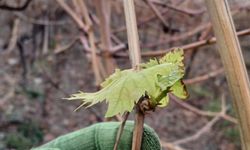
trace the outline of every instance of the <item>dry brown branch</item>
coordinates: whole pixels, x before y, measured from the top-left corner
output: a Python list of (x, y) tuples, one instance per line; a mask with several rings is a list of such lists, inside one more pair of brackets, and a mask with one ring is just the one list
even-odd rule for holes
[(189, 79), (185, 79), (184, 82), (184, 83), (188, 85), (188, 84), (192, 84), (201, 82), (217, 76), (218, 75), (223, 73), (225, 71), (223, 70), (225, 69), (222, 68), (218, 69), (214, 71), (212, 71), (206, 74), (199, 76)]
[(210, 121), (203, 127), (196, 132), (196, 133), (191, 136), (189, 136), (185, 138), (178, 140), (174, 142), (172, 142), (176, 145), (178, 145), (186, 143), (197, 140), (198, 139), (204, 134), (210, 131), (213, 125), (220, 120), (220, 118), (226, 114), (226, 106), (224, 94), (223, 95), (221, 99), (221, 112), (219, 113)]
[[(100, 75), (100, 78), (103, 79), (107, 76), (107, 74), (105, 70), (101, 61), (100, 60), (99, 56), (101, 56), (101, 54), (99, 51), (95, 53), (97, 58), (97, 65), (99, 66), (97, 66), (99, 70), (98, 72), (93, 72), (97, 75), (94, 76)], [(83, 36), (80, 36), (80, 41), (82, 44), (84, 48), (83, 50), (86, 52), (87, 52), (87, 57), (90, 59), (94, 56), (92, 56), (92, 51), (90, 47), (89, 46), (87, 39)], [(92, 68), (94, 67), (92, 63)], [(90, 54), (89, 56), (88, 54), (89, 52)]]
[(159, 19), (166, 29), (169, 31), (171, 30), (169, 27), (169, 26), (159, 11), (150, 0), (143, 0), (146, 2), (153, 12)]
[(173, 6), (159, 0), (151, 0), (152, 2), (156, 4), (170, 9), (181, 13), (184, 14), (191, 16), (201, 15), (201, 14), (205, 12), (207, 10), (204, 8), (199, 9), (201, 10), (195, 10), (184, 8), (180, 8), (176, 6)]
[(88, 31), (87, 29), (88, 33), (87, 31), (88, 35), (90, 32), (93, 32), (93, 24), (90, 18), (89, 13), (87, 7), (85, 3), (85, 1), (79, 0), (72, 0), (75, 2), (73, 3), (78, 5), (75, 5), (75, 6), (76, 10), (78, 10), (80, 14), (79, 14), (81, 19), (82, 17), (84, 21), (84, 22), (88, 28), (86, 28), (90, 30)]
[(115, 61), (112, 56), (110, 52), (112, 48), (111, 38), (110, 25), (110, 15), (111, 11), (110, 6), (110, 0), (102, 1), (104, 0), (94, 0), (95, 4), (98, 16), (99, 16), (100, 20), (100, 25), (99, 23), (100, 28), (101, 38), (101, 47), (103, 51), (104, 60), (105, 64), (105, 67), (107, 71), (108, 76), (109, 75), (113, 73), (116, 67), (116, 65)]
[(206, 111), (201, 110), (185, 102), (181, 101), (178, 99), (172, 96), (170, 97), (178, 104), (182, 107), (196, 114), (203, 116), (207, 116), (212, 117), (217, 115), (217, 114), (216, 112)]
[[(182, 107), (196, 114), (203, 116), (213, 117), (219, 114), (218, 112), (204, 111), (197, 108), (185, 102), (179, 100), (174, 97), (171, 97), (174, 101)], [(238, 123), (237, 119), (226, 114), (224, 115), (223, 115), (220, 117), (235, 124), (239, 124)]]
[(123, 43), (116, 35), (112, 34), (111, 37), (113, 41), (117, 44), (123, 44)]
[[(155, 15), (156, 14), (152, 15), (146, 18), (139, 22), (138, 22), (137, 26), (139, 27), (144, 24), (153, 20), (157, 18)], [(112, 33), (117, 33), (126, 31), (126, 26), (122, 26), (116, 29), (112, 30)], [(167, 13), (168, 11), (169, 10), (165, 10), (161, 12), (161, 15), (163, 15)]]
[(187, 143), (193, 141), (194, 141), (200, 138), (201, 136), (202, 135), (210, 131), (211, 127), (218, 121), (219, 121), (220, 117), (220, 115), (218, 115), (215, 117), (208, 123), (197, 132), (193, 135), (191, 136), (186, 137), (186, 138), (175, 141), (174, 144), (178, 145), (181, 144)]
[[(206, 31), (207, 32), (202, 32), (202, 34), (199, 38), (199, 40), (205, 40), (207, 36), (210, 32), (212, 28), (212, 27), (211, 23), (206, 23), (194, 28), (193, 30), (189, 31), (185, 32), (187, 33), (182, 33), (179, 35), (174, 36), (166, 40), (152, 43), (148, 44), (142, 47), (149, 48), (151, 48), (157, 46), (171, 42), (174, 42), (179, 41), (183, 39), (186, 39), (202, 31)], [(236, 9), (235, 7), (235, 12), (231, 13), (234, 15), (238, 12), (240, 12), (240, 9), (238, 8)], [(159, 1), (157, 0), (155, 1), (158, 1), (159, 4)], [(164, 4), (166, 3), (161, 3)]]
[[(100, 73), (99, 69), (98, 65), (99, 67), (99, 62), (97, 61), (99, 61), (96, 55), (96, 47), (94, 41), (93, 33), (92, 33), (90, 34), (89, 35), (90, 44), (91, 50), (90, 48), (91, 52), (90, 50), (91, 56), (92, 66), (94, 73), (96, 81), (96, 86), (100, 86), (99, 85), (102, 81), (101, 73)], [(83, 39), (85, 39), (83, 36), (79, 38), (83, 40), (80, 40), (83, 46), (86, 46), (86, 43), (83, 41), (87, 41)]]
[(161, 140), (161, 143), (162, 147), (167, 148), (167, 150), (187, 150), (183, 148), (178, 145), (176, 145), (172, 143), (166, 142)]
[[(116, 44), (120, 44), (119, 45), (113, 46), (111, 47), (109, 52), (111, 56), (113, 56), (111, 55), (115, 52), (113, 51), (119, 51), (124, 49), (127, 48), (127, 45), (122, 42), (117, 36), (112, 33), (111, 34), (111, 38)], [(100, 21), (98, 17), (93, 14), (90, 14), (92, 19), (93, 19), (94, 23), (98, 25), (99, 27), (100, 25)]]
[(185, 32), (186, 33), (180, 33), (180, 35), (177, 35), (173, 36), (170, 38), (166, 40), (162, 40), (157, 42), (147, 44), (142, 47), (149, 48), (151, 48), (157, 46), (171, 42), (174, 42), (189, 38), (190, 37), (206, 29), (206, 28), (210, 28), (211, 26), (211, 24), (209, 23), (206, 24), (203, 24), (199, 26), (194, 28), (193, 30)]
[[(100, 60), (100, 59), (97, 55), (97, 51), (95, 43), (95, 38), (93, 28), (93, 24), (89, 15), (88, 10), (84, 1), (78, 0), (74, 0), (74, 4), (78, 4), (75, 6), (84, 19), (86, 23), (86, 24), (89, 28), (88, 33), (87, 31), (88, 37), (88, 39), (90, 43), (91, 56), (92, 64), (92, 68), (93, 68), (96, 80), (96, 85), (98, 88), (100, 84), (103, 80), (103, 79), (107, 77), (107, 71), (106, 73), (107, 67), (105, 70), (103, 66), (103, 65)], [(118, 121), (122, 118), (121, 117), (120, 115), (116, 115), (115, 117)], [(87, 44), (86, 40), (81, 40), (83, 44), (86, 47)], [(107, 37), (106, 32), (110, 32), (105, 29), (105, 35), (103, 35), (106, 39)], [(110, 43), (106, 43), (107, 42), (105, 38), (105, 45), (106, 44), (112, 44)], [(110, 46), (112, 45), (107, 45)], [(83, 39), (82, 37), (81, 39)]]
[[(114, 35), (110, 30), (111, 34), (110, 32), (111, 36), (111, 39), (117, 44), (122, 44), (123, 42), (119, 39), (118, 38), (116, 35)], [(100, 27), (100, 21), (98, 17), (94, 14), (92, 14), (94, 13), (90, 14), (91, 18), (95, 24), (99, 25)]]
[[(183, 48), (185, 50), (191, 50), (208, 45), (216, 43), (216, 39), (217, 38), (213, 37), (207, 40), (203, 40), (192, 43), (185, 45), (179, 47)], [(177, 47), (173, 47), (165, 50), (159, 50), (146, 52), (142, 52), (141, 55), (144, 57), (148, 57), (161, 56), (172, 50)], [(118, 52), (126, 47), (126, 46), (122, 44), (115, 47), (114, 46), (111, 50), (113, 56), (120, 57), (128, 57), (130, 56), (126, 53), (118, 53)], [(237, 34), (239, 37), (249, 35), (250, 33), (250, 28), (242, 30), (238, 32), (237, 33)], [(86, 44), (87, 41), (86, 41), (84, 42), (83, 42), (85, 46), (84, 47), (86, 52), (90, 53), (90, 49)], [(97, 55), (101, 55), (101, 53), (100, 52), (96, 52)]]
[[(128, 47), (127, 46), (127, 45), (122, 42), (117, 36), (112, 33), (111, 34), (111, 38), (116, 44), (120, 44), (119, 45), (113, 46), (111, 47), (109, 53), (110, 53), (109, 55), (113, 56), (111, 55), (115, 52), (113, 51), (118, 51), (123, 50)], [(100, 21), (98, 17), (97, 19), (97, 16), (93, 14), (90, 14), (92, 19), (93, 19), (94, 23), (100, 26)]]
[(49, 30), (48, 26), (43, 27), (45, 28), (44, 31), (43, 43), (42, 52), (43, 54), (47, 54), (49, 50), (49, 44), (48, 46), (49, 42)]
[(122, 133), (124, 129), (126, 123), (126, 119), (127, 120), (130, 113), (128, 112), (127, 111), (124, 115), (124, 118), (123, 118), (120, 126), (119, 127), (116, 138), (115, 144), (113, 149), (116, 150), (118, 149), (119, 142), (122, 135)]
[[(91, 52), (91, 56), (92, 66), (94, 73), (96, 81), (97, 88), (102, 81), (102, 79), (101, 74), (99, 69), (100, 63), (99, 65), (99, 60), (96, 54), (97, 53), (97, 49), (95, 43), (95, 37), (92, 25), (94, 25), (93, 24), (88, 14), (88, 11), (84, 1), (79, 0), (75, 0), (74, 4), (79, 4), (75, 7), (79, 7), (77, 8), (80, 12), (81, 17), (78, 17), (69, 7), (66, 3), (62, 2), (62, 0), (57, 0), (59, 1), (61, 5), (73, 18), (76, 17), (77, 17), (75, 20), (79, 21), (77, 22), (81, 21), (80, 25), (78, 22), (79, 27), (83, 29), (82, 25), (84, 25), (84, 30), (88, 35), (88, 39), (90, 47)], [(87, 44), (84, 36), (82, 36), (80, 41), (82, 42), (83, 46), (87, 48)], [(83, 22), (80, 18), (84, 18), (85, 24)], [(86, 27), (85, 25), (86, 23)], [(75, 16), (72, 16), (73, 15)], [(86, 29), (88, 30), (85, 30)]]
[(19, 27), (20, 21), (17, 17), (14, 21), (14, 24), (12, 30), (11, 37), (8, 44), (6, 51), (5, 49), (6, 53), (9, 53), (15, 48), (17, 41), (19, 33)]
[[(213, 116), (214, 118), (210, 121), (203, 127), (194, 134), (185, 138), (175, 141), (171, 143), (166, 142), (162, 141), (161, 142), (162, 146), (167, 148), (171, 150), (184, 150), (183, 148), (179, 146), (179, 145), (193, 141), (197, 140), (198, 139), (204, 134), (208, 132), (209, 132), (212, 127), (220, 118), (224, 118), (224, 116), (228, 116), (226, 114), (226, 106), (224, 94), (223, 95), (221, 99), (221, 112), (217, 113), (209, 112), (202, 111), (195, 108), (190, 105), (190, 106), (187, 105), (184, 107), (188, 106), (187, 108), (192, 111), (203, 115)], [(174, 100), (179, 103), (179, 100)], [(184, 104), (183, 101), (182, 103)]]
[(26, 0), (24, 4), (23, 2), (23, 5), (18, 7), (14, 7), (7, 5), (0, 5), (0, 9), (4, 10), (13, 11), (22, 11), (26, 9), (28, 7), (32, 0)]
[[(90, 53), (91, 53), (91, 48), (90, 48), (87, 40), (85, 36), (81, 35), (83, 36), (80, 36), (79, 38), (81, 42), (85, 52)], [(100, 55), (100, 52), (96, 52), (97, 55)]]
[[(191, 50), (195, 48), (197, 48), (208, 45), (216, 43), (216, 39), (217, 38), (213, 37), (207, 40), (203, 40), (192, 43), (186, 45), (180, 46), (179, 47), (183, 48), (185, 50)], [(146, 52), (142, 52), (141, 55), (141, 56), (146, 57), (162, 56), (163, 55), (175, 48), (177, 47), (173, 47), (168, 49), (163, 50), (159, 50)], [(238, 32), (237, 33), (238, 36), (242, 36), (249, 35), (250, 33), (250, 28), (247, 29), (243, 30), (242, 30)], [(126, 53), (118, 53), (113, 55), (116, 55), (114, 56), (122, 57), (126, 57), (130, 56)]]
[(120, 44), (116, 46), (114, 46), (111, 50), (111, 52), (112, 54), (116, 52), (121, 50), (125, 50), (126, 47), (127, 49), (127, 45), (125, 44)]
[[(145, 24), (157, 18), (158, 17), (154, 14), (152, 15), (150, 15), (150, 16), (146, 18), (141, 21), (138, 22), (137, 26), (140, 27), (140, 26)], [(118, 28), (113, 30), (112, 32), (115, 33), (122, 32), (126, 31), (126, 26), (122, 26)], [(167, 9), (163, 10), (162, 12), (158, 12), (163, 16), (164, 15), (168, 12), (170, 11)], [(181, 1), (177, 4), (179, 5), (183, 2), (185, 1)], [(178, 6), (174, 6), (172, 7), (176, 7)]]
[[(191, 67), (194, 61), (195, 57), (196, 56), (198, 52), (197, 49), (199, 48), (196, 48), (192, 51), (190, 51), (185, 54), (188, 54), (190, 58), (188, 63), (186, 65), (186, 70), (185, 68), (186, 74), (185, 72), (185, 77), (189, 77), (188, 76), (190, 72), (192, 67)], [(209, 23), (210, 25), (201, 32), (199, 37), (197, 36), (196, 35), (196, 39), (200, 41), (200, 40), (204, 40), (207, 39), (211, 30), (211, 26), (212, 27), (210, 23)]]
[[(54, 50), (54, 54), (58, 54), (63, 52), (68, 49), (70, 49), (79, 39), (79, 37), (77, 37), (75, 38), (67, 44), (63, 46), (60, 46)], [(87, 49), (86, 47), (86, 43), (83, 45), (85, 45), (85, 49)], [(87, 50), (91, 51), (90, 50), (90, 49)]]
[[(170, 9), (175, 10), (181, 12), (183, 12), (183, 14), (192, 15), (190, 16), (199, 15), (205, 12), (205, 9), (198, 10), (194, 10), (188, 9), (178, 8), (178, 6), (175, 6), (169, 5), (158, 0), (150, 0), (154, 3), (158, 5), (164, 6)], [(140, 26), (157, 18), (158, 17), (154, 14), (146, 18), (141, 21), (138, 22), (137, 26), (140, 27)], [(112, 30), (112, 33), (117, 33), (126, 31), (126, 26), (122, 26), (116, 29)], [(238, 7), (238, 6), (234, 9), (235, 15), (238, 11), (239, 12), (244, 9), (248, 9), (248, 6), (244, 6)], [(161, 10), (163, 11), (159, 13), (162, 15), (164, 15), (170, 10), (166, 9), (165, 10)], [(183, 2), (185, 1), (181, 1), (179, 2)]]
[(66, 4), (64, 0), (56, 0), (59, 5), (68, 13), (77, 24), (82, 31), (87, 32), (89, 27), (85, 25), (76, 13)]
[(212, 25), (209, 23), (211, 25), (209, 26), (202, 31), (200, 36), (199, 36), (198, 40), (204, 40), (208, 38), (209, 34), (212, 30)]

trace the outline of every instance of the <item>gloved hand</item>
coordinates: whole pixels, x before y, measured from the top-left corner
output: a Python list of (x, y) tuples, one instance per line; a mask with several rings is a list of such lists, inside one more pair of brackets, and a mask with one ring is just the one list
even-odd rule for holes
[[(99, 123), (79, 130), (59, 137), (46, 144), (41, 146), (37, 148), (33, 148), (32, 150), (113, 150), (115, 142), (116, 136), (120, 123), (118, 122), (107, 122), (103, 123)], [(146, 125), (144, 125), (144, 129), (141, 150), (161, 150), (159, 139), (157, 135), (153, 129)], [(130, 121), (127, 121), (125, 126), (123, 132), (122, 136), (119, 142), (118, 150), (131, 150), (132, 144), (132, 138), (133, 132), (134, 122)]]

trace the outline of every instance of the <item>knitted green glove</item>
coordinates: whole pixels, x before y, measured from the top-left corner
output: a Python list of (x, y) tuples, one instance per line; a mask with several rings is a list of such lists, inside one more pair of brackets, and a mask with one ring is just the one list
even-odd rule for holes
[[(61, 136), (54, 140), (40, 147), (32, 149), (33, 150), (113, 150), (113, 149), (115, 142), (117, 132), (120, 125), (120, 123), (118, 122), (108, 122), (104, 123), (99, 123), (91, 126), (71, 133)], [(146, 125), (144, 125), (144, 129), (142, 143), (142, 150), (161, 150), (161, 148), (157, 134), (155, 133), (153, 129)], [(133, 129), (134, 123), (131, 121), (127, 121), (121, 138), (120, 140), (118, 149), (121, 150), (130, 150), (132, 145), (132, 141)]]

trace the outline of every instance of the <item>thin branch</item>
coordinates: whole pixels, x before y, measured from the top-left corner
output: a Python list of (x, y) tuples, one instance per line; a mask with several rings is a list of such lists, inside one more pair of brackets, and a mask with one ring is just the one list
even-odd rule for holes
[(164, 26), (164, 28), (168, 31), (172, 32), (176, 32), (178, 30), (176, 29), (171, 29), (163, 17), (160, 12), (156, 7), (157, 6), (153, 6), (155, 5), (149, 0), (144, 0), (149, 6), (156, 16), (157, 16)]
[(64, 0), (56, 0), (59, 5), (68, 13), (77, 24), (82, 31), (86, 32), (88, 31), (88, 27), (84, 24), (79, 16), (66, 4)]
[(17, 17), (14, 21), (14, 24), (12, 30), (10, 41), (9, 41), (7, 49), (5, 51), (8, 53), (12, 51), (15, 47), (16, 46), (19, 33), (19, 29), (20, 21)]
[[(192, 65), (194, 61), (196, 56), (197, 56), (198, 52), (198, 50), (197, 52), (198, 48), (193, 49), (195, 50), (189, 52), (190, 56), (190, 58), (187, 64), (186, 65), (186, 72), (184, 78), (189, 76), (189, 74), (192, 68)], [(211, 23), (209, 23), (209, 26), (204, 29), (200, 34), (199, 36), (196, 36), (196, 39), (199, 40), (203, 40), (207, 39), (212, 28)]]
[(225, 69), (222, 68), (218, 69), (214, 71), (210, 71), (209, 73), (199, 76), (189, 79), (186, 79), (185, 78), (184, 83), (188, 85), (188, 84), (192, 84), (201, 82), (217, 76), (218, 75), (223, 73), (225, 71), (223, 70)]
[[(95, 36), (91, 33), (89, 36), (89, 38), (91, 47), (90, 51), (91, 49), (91, 54), (92, 66), (94, 73), (96, 81), (96, 86), (99, 86), (100, 82), (101, 84), (102, 78), (100, 72), (98, 68), (99, 68), (98, 59), (96, 55), (96, 47), (94, 43), (94, 37), (92, 36)], [(85, 45), (84, 41), (86, 41), (85, 38), (86, 37), (81, 36), (80, 39), (82, 40), (80, 40), (83, 46)]]
[[(185, 50), (191, 50), (195, 48), (197, 48), (208, 45), (216, 43), (216, 39), (217, 38), (213, 37), (207, 40), (203, 40), (191, 43), (186, 45), (178, 46), (177, 47), (180, 47)], [(146, 52), (142, 52), (141, 55), (142, 56), (146, 57), (161, 56), (165, 54), (175, 48), (177, 48), (175, 47), (174, 47), (167, 49), (163, 50), (159, 50)], [(250, 33), (250, 28), (247, 29), (243, 30), (242, 30), (238, 32), (237, 33), (238, 36), (242, 36), (249, 35)], [(116, 55), (114, 56), (121, 57), (126, 57), (130, 56), (126, 53), (118, 53), (113, 55)]]
[(126, 112), (123, 119), (122, 120), (121, 125), (119, 127), (117, 134), (115, 143), (114, 148), (114, 150), (117, 150), (118, 148), (119, 142), (123, 132), (126, 122), (130, 113), (128, 112)]
[(99, 23), (100, 28), (102, 48), (104, 56), (105, 67), (107, 71), (108, 76), (109, 75), (113, 73), (116, 67), (116, 63), (112, 56), (110, 52), (112, 48), (111, 36), (110, 27), (110, 15), (111, 11), (110, 4), (110, 0), (102, 1), (104, 0), (94, 0), (95, 4), (98, 15), (100, 19), (100, 25)]
[(180, 8), (176, 6), (173, 6), (161, 1), (157, 0), (149, 0), (156, 4), (160, 6), (165, 7), (170, 9), (181, 13), (186, 15), (194, 17), (192, 16), (195, 16), (200, 15), (206, 11), (206, 9), (204, 8), (199, 9), (201, 10), (194, 10), (190, 9)]
[(186, 143), (197, 140), (198, 139), (204, 134), (210, 131), (213, 125), (220, 120), (221, 116), (224, 116), (226, 113), (226, 107), (225, 98), (224, 93), (221, 99), (221, 112), (219, 113), (210, 121), (203, 127), (194, 134), (192, 136), (188, 136), (188, 137), (178, 140), (174, 142), (172, 142), (176, 145), (178, 145)]
[(161, 144), (163, 148), (164, 147), (168, 149), (166, 150), (187, 150), (183, 148), (178, 145), (176, 145), (172, 143), (166, 142), (161, 140)]
[[(97, 49), (95, 43), (95, 37), (93, 29), (93, 24), (88, 14), (88, 10), (84, 2), (85, 1), (75, 0), (75, 4), (79, 4), (76, 6), (80, 12), (81, 17), (79, 18), (76, 14), (75, 12), (74, 12), (70, 9), (69, 8), (63, 0), (57, 0), (64, 9), (73, 17), (74, 17), (75, 16), (77, 21), (80, 21), (80, 24), (77, 24), (81, 27), (80, 25), (84, 25), (85, 30), (87, 35), (88, 35), (88, 40), (90, 44), (92, 66), (94, 73), (96, 81), (96, 86), (98, 87), (102, 81), (102, 77), (99, 68), (100, 70), (99, 65), (100, 67), (99, 59), (96, 54), (97, 54)], [(81, 36), (80, 39), (81, 42), (83, 46), (86, 46), (87, 42), (85, 42), (85, 36)], [(84, 18), (86, 25), (86, 26), (80, 18)], [(73, 16), (72, 15), (73, 13)]]
[(201, 135), (202, 135), (210, 131), (211, 127), (218, 121), (219, 121), (220, 117), (220, 115), (218, 115), (215, 117), (208, 123), (197, 132), (193, 135), (191, 136), (186, 137), (188, 138), (181, 139), (177, 141), (176, 141), (173, 143), (177, 145), (186, 143), (199, 139)]
[[(120, 44), (119, 45), (113, 46), (110, 48), (110, 54), (111, 56), (114, 52), (115, 51), (124, 50), (122, 49), (127, 49), (128, 45), (127, 47), (127, 44), (123, 43), (117, 36), (112, 33), (111, 34), (111, 38), (116, 44)], [(99, 19), (96, 15), (92, 14), (90, 14), (91, 18), (95, 24), (96, 24), (100, 26), (102, 25), (100, 25), (100, 21)]]
[(60, 46), (54, 50), (54, 54), (58, 54), (64, 52), (66, 50), (71, 48), (71, 47), (81, 38), (77, 37), (75, 38), (67, 44), (63, 46)]
[[(100, 20), (99, 19), (95, 14), (91, 13), (92, 14), (88, 14), (92, 17), (91, 18), (95, 24), (100, 25), (98, 26), (102, 26), (100, 24)], [(108, 31), (112, 33), (110, 33), (111, 35), (111, 39), (117, 44), (122, 44), (123, 42), (119, 39), (117, 39), (119, 38), (115, 35), (110, 31)]]
[[(204, 111), (197, 108), (189, 104), (179, 100), (176, 98), (172, 96), (170, 97), (178, 104), (182, 107), (196, 114), (203, 116), (213, 117), (218, 115), (220, 113), (216, 112)], [(239, 124), (238, 123), (237, 119), (226, 114), (222, 115), (221, 114), (221, 118), (222, 118), (235, 124)]]
[(155, 42), (147, 44), (142, 47), (147, 48), (152, 48), (156, 46), (160, 46), (160, 45), (172, 42), (180, 41), (181, 40), (186, 39), (204, 30), (207, 28), (211, 27), (211, 23), (206, 23), (208, 24), (203, 24), (197, 27), (196, 27), (192, 30), (188, 31), (184, 33), (180, 33), (180, 35), (175, 35), (170, 37), (172, 38), (168, 38), (168, 39)]
[[(143, 25), (143, 24), (147, 24), (146, 23), (151, 21), (157, 18), (155, 15), (156, 14), (152, 15), (143, 20), (139, 22), (138, 21), (137, 27), (139, 27)], [(112, 30), (113, 33), (117, 33), (126, 31), (126, 26), (122, 26), (116, 29)], [(167, 13), (168, 11), (169, 10), (165, 10), (161, 12), (161, 15), (163, 15)]]
[[(207, 40), (204, 40), (198, 41), (188, 44), (180, 46), (178, 46), (184, 49), (182, 50), (191, 50), (202, 47), (208, 45), (216, 43), (216, 38), (214, 37), (211, 38)], [(173, 47), (168, 49), (163, 50), (159, 50), (146, 52), (142, 52), (141, 55), (141, 56), (146, 57), (152, 57), (161, 56), (172, 50), (177, 47)], [(126, 53), (122, 52), (119, 52), (124, 49), (126, 46), (122, 44), (115, 47), (113, 47), (111, 51), (113, 56), (116, 57), (128, 57), (130, 56)], [(237, 33), (237, 34), (239, 37), (249, 35), (250, 33), (250, 28), (242, 30), (238, 32)], [(85, 43), (84, 50), (88, 53), (92, 52), (91, 51), (89, 47), (87, 45), (87, 48)], [(97, 55), (101, 55), (101, 53), (100, 52), (96, 52)]]
[[(147, 23), (157, 18), (158, 17), (154, 14), (150, 16), (137, 23), (137, 27), (139, 27), (146, 24)], [(126, 26), (122, 26), (118, 28), (113, 30), (112, 32), (115, 33), (126, 31)], [(166, 9), (161, 12), (159, 13), (162, 15), (164, 15), (168, 12), (170, 11), (167, 9)], [(185, 1), (181, 1), (177, 4), (179, 5), (183, 2)], [(175, 7), (177, 6), (172, 6)]]
[(6, 5), (0, 5), (0, 9), (4, 10), (13, 11), (22, 11), (26, 9), (28, 7), (32, 0), (26, 0), (26, 1), (22, 6), (18, 7), (13, 7)]
[(49, 27), (48, 26), (44, 26), (44, 32), (43, 36), (44, 34), (43, 41), (42, 52), (43, 54), (47, 54), (49, 50)]

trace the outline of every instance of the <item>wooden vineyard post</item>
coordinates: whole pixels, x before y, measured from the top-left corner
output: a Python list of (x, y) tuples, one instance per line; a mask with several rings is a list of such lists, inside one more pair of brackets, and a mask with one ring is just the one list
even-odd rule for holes
[[(138, 31), (137, 27), (135, 11), (134, 4), (134, 0), (123, 0), (124, 8), (126, 22), (128, 41), (129, 49), (130, 59), (132, 63), (132, 68), (136, 70), (140, 70), (139, 66), (141, 59), (141, 57), (139, 43)], [(140, 101), (139, 101), (136, 106), (135, 125), (133, 133), (132, 148), (132, 150), (140, 150), (141, 148), (142, 136), (143, 134), (144, 114), (138, 109), (140, 104)]]
[(250, 94), (249, 81), (241, 50), (240, 46), (232, 19), (229, 8), (227, 0), (206, 0), (206, 3), (210, 17), (212, 22), (213, 28), (217, 41), (218, 49), (224, 66), (227, 79), (229, 85), (229, 89), (233, 99), (234, 107), (236, 111), (239, 122), (241, 135), (242, 149), (245, 150), (250, 150)]

